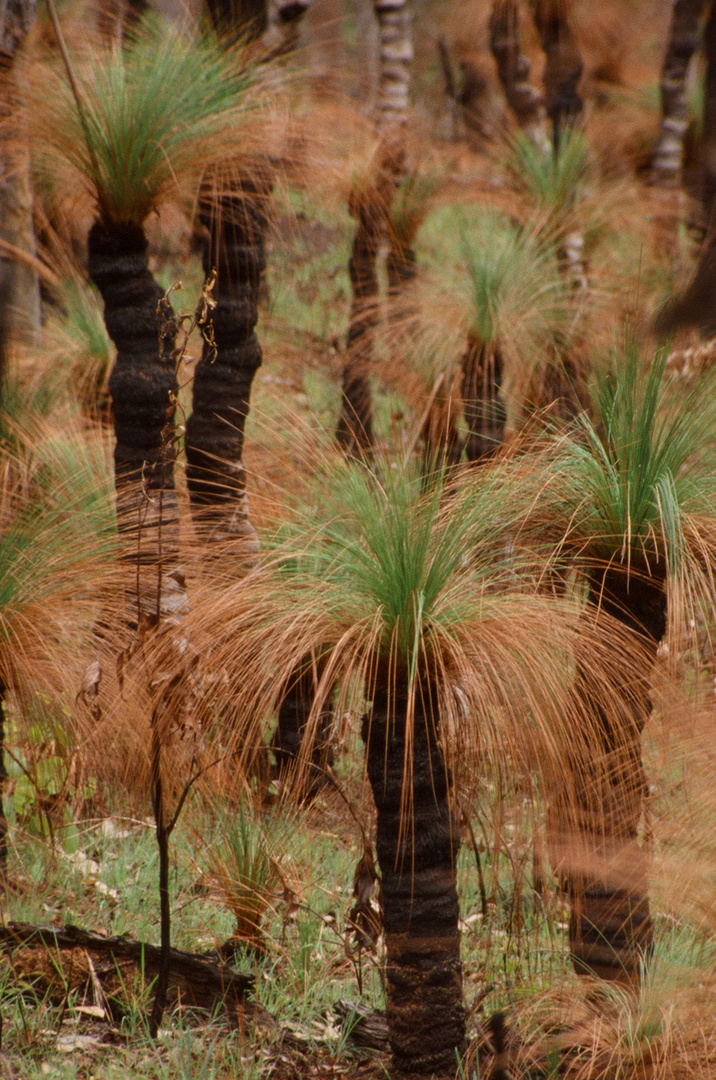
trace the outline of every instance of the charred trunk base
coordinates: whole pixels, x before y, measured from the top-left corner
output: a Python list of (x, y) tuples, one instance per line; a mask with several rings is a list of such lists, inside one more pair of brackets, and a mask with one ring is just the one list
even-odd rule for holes
[(377, 810), (377, 855), (380, 868), (384, 932), (387, 950), (387, 1017), (394, 1064), (399, 1073), (453, 1076), (465, 1045), (465, 1016), (463, 1007), (456, 863), (460, 840), (449, 802), (450, 776), (438, 741), (439, 721), (437, 697), (425, 679), (415, 689), (410, 752), (406, 768), (406, 740), (409, 711), (409, 694), (406, 679), (391, 682), (387, 679), (377, 686), (371, 712), (364, 720), (363, 737), (366, 744), (368, 774)]
[(293, 673), (278, 709), (277, 725), (271, 744), (276, 764), (277, 776), (282, 785), (302, 802), (310, 802), (327, 782), (326, 770), (333, 765), (333, 749), (331, 745), (331, 730), (332, 722), (330, 710), (322, 708), (314, 724), (310, 723), (312, 707), (314, 703), (319, 673), (312, 662), (308, 667)]
[(179, 513), (174, 480), (174, 411), (177, 386), (174, 352), (176, 325), (171, 310), (149, 269), (147, 239), (141, 226), (96, 221), (88, 237), (89, 274), (104, 300), (104, 321), (118, 354), (109, 381), (116, 440), (114, 457), (118, 524), (125, 541), (123, 559), (137, 573), (131, 589), (137, 622), (181, 613), (187, 607), (184, 579), (178, 564), (179, 536)]
[(336, 431), (336, 438), (339, 446), (347, 456), (367, 460), (372, 457), (374, 442), (372, 411), (372, 390), (367, 371), (368, 364), (366, 359), (358, 355), (354, 355), (346, 361), (343, 374), (341, 412)]
[(209, 551), (221, 559), (225, 554), (247, 570), (256, 565), (259, 555), (258, 537), (249, 517), (243, 454), (245, 422), (249, 412), (253, 379), (262, 362), (262, 351), (255, 329), (258, 318), (259, 293), (265, 266), (265, 238), (270, 177), (235, 176), (218, 171), (206, 180), (200, 217), (206, 233), (202, 264), (208, 281), (216, 273), (211, 341), (205, 342), (202, 359), (197, 366), (193, 386), (193, 409), (186, 426), (187, 479), (195, 528)]
[(462, 361), (462, 393), (464, 414), (468, 430), (465, 446), (468, 461), (475, 462), (488, 459), (496, 453), (504, 440), (507, 415), (501, 388), (503, 372), (503, 359), (498, 346), (489, 347), (471, 338)]
[(653, 929), (648, 896), (648, 855), (639, 844), (639, 828), (643, 813), (646, 783), (639, 754), (640, 746), (635, 745), (628, 749), (598, 757), (578, 772), (577, 807), (562, 816), (564, 821), (572, 819), (563, 836), (562, 862), (568, 869), (564, 877), (570, 904), (569, 936), (571, 956), (576, 973), (634, 986), (638, 985), (653, 948)]
[(645, 667), (640, 678), (630, 674), (619, 691), (621, 701), (619, 718), (612, 717), (599, 700), (598, 688), (591, 684), (588, 664), (578, 666), (576, 690), (591, 721), (595, 746), (588, 760), (573, 765), (574, 789), (571, 805), (558, 812), (562, 827), (557, 860), (564, 868), (563, 878), (570, 900), (570, 947), (576, 972), (637, 986), (653, 949), (653, 927), (648, 898), (648, 855), (638, 840), (648, 785), (642, 761), (642, 731), (651, 711), (651, 675), (658, 645), (666, 630), (667, 598), (664, 576), (614, 564), (592, 572), (589, 578), (589, 603), (620, 622), (645, 649)]

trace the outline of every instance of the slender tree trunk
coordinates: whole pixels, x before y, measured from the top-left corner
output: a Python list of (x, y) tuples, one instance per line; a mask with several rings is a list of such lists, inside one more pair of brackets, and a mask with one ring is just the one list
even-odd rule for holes
[(387, 1018), (394, 1065), (399, 1072), (453, 1077), (465, 1044), (465, 1019), (462, 997), (458, 898), (456, 888), (456, 863), (460, 839), (449, 801), (450, 776), (439, 743), (439, 719), (437, 697), (427, 676), (416, 680), (411, 741), (406, 745), (410, 695), (404, 674), (394, 674), (387, 663), (381, 667), (370, 714), (364, 719), (363, 736), (367, 750), (367, 770), (377, 810), (377, 855), (380, 868), (384, 932), (387, 951)]
[(373, 0), (373, 6), (378, 21), (379, 35), (379, 76), (377, 110), (377, 124), (380, 132), (397, 138), (402, 149), (402, 129), (407, 115), (410, 74), (413, 58), (413, 48), (410, 6), (408, 0)]
[(175, 326), (172, 316), (162, 310), (162, 291), (149, 272), (146, 236), (140, 226), (106, 224), (98, 221), (92, 226), (88, 241), (90, 276), (102, 295), (106, 328), (118, 351), (109, 383), (116, 436), (114, 459), (119, 527), (127, 537), (125, 560), (136, 572), (136, 622), (180, 613), (186, 606), (184, 583), (178, 564), (179, 516), (174, 483), (174, 403), (177, 386), (174, 356)]
[[(245, 570), (256, 563), (259, 553), (258, 537), (249, 519), (244, 466), (242, 461), (245, 426), (254, 376), (263, 359), (256, 331), (259, 291), (265, 264), (265, 235), (267, 224), (267, 204), (272, 185), (271, 168), (266, 160), (257, 162), (254, 173), (216, 169), (205, 180), (200, 219), (207, 235), (202, 258), (207, 278), (216, 270), (213, 344), (206, 343), (194, 376), (192, 412), (186, 426), (187, 478), (194, 521), (202, 538), (213, 545), (231, 542)], [(254, 40), (277, 29), (275, 45), (266, 40), (266, 48), (276, 54), (286, 51), (294, 41), (296, 28), (312, 0), (275, 0), (273, 7), (274, 26), (270, 26), (268, 0), (206, 0), (209, 15), (217, 30), (229, 37)], [(214, 548), (217, 555), (225, 554), (222, 547)]]
[(552, 125), (552, 137), (554, 152), (558, 152), (561, 134), (564, 126), (573, 126), (581, 116), (584, 105), (577, 89), (583, 70), (583, 64), (577, 41), (569, 24), (567, 0), (531, 0), (533, 13), (546, 59), (543, 78), (545, 87), (545, 106)]
[(463, 409), (468, 428), (465, 450), (469, 461), (485, 460), (495, 453), (504, 440), (506, 417), (506, 410), (501, 391), (503, 372), (503, 358), (498, 345), (487, 346), (471, 337), (462, 361), (462, 387)]
[(667, 602), (664, 577), (641, 577), (614, 566), (590, 575), (588, 600), (637, 636), (651, 661), (640, 680), (631, 677), (621, 690), (623, 716), (618, 721), (599, 704), (599, 689), (591, 684), (588, 660), (578, 664), (575, 691), (594, 728), (595, 746), (589, 761), (575, 764), (574, 805), (561, 825), (565, 879), (571, 907), (569, 930), (571, 952), (576, 972), (631, 984), (638, 983), (641, 968), (653, 948), (653, 928), (648, 899), (648, 858), (638, 841), (647, 786), (642, 759), (642, 731), (651, 711), (650, 682), (658, 645), (666, 630)]
[(536, 145), (547, 149), (549, 141), (546, 130), (546, 115), (544, 101), (540, 92), (529, 83), (530, 63), (522, 51), (519, 36), (519, 18), (516, 0), (494, 0), (490, 20), (490, 46), (497, 65), (499, 77), (508, 103), (520, 125)]
[(349, 264), (349, 273), (352, 289), (352, 300), (347, 341), (347, 355), (342, 378), (342, 405), (336, 433), (337, 441), (345, 453), (351, 456), (370, 458), (373, 449), (372, 396), (369, 372), (373, 354), (373, 337), (376, 321), (379, 289), (376, 263), (382, 238), (387, 210), (384, 196), (372, 190), (368, 195), (354, 201), (354, 213), (357, 223)]
[(672, 19), (668, 45), (662, 68), (660, 85), (662, 112), (659, 135), (654, 148), (652, 160), (651, 181), (654, 185), (669, 188), (679, 187), (681, 180), (684, 138), (688, 125), (688, 105), (686, 87), (689, 66), (699, 43), (701, 32), (701, 20), (709, 0), (674, 0)]
[(381, 146), (376, 157), (376, 175), (369, 187), (354, 196), (352, 209), (357, 225), (349, 267), (353, 296), (347, 343), (347, 357), (343, 372), (341, 412), (336, 433), (338, 443), (348, 455), (370, 458), (373, 450), (372, 399), (369, 371), (373, 353), (373, 334), (377, 313), (379, 288), (376, 266), (379, 250), (387, 235), (387, 223), (390, 204), (405, 169), (404, 126), (408, 102), (408, 91), (413, 52), (410, 8), (407, 0), (372, 0), (379, 27), (379, 80), (376, 125), (381, 138)]
[(243, 565), (250, 568), (258, 557), (258, 539), (249, 519), (244, 466), (242, 460), (245, 425), (253, 380), (263, 358), (256, 331), (260, 282), (265, 266), (266, 204), (271, 182), (243, 175), (207, 201), (200, 218), (208, 233), (202, 261), (207, 277), (216, 269), (215, 306), (212, 317), (213, 345), (207, 342), (194, 376), (192, 412), (186, 424), (187, 477), (193, 515), (200, 535), (209, 542), (237, 542)]
[[(679, 296), (673, 298), (658, 315), (655, 321), (655, 328), (660, 334), (672, 333), (676, 330), (685, 327), (698, 328), (702, 333), (713, 335), (716, 331), (716, 222), (714, 218), (714, 199), (716, 195), (716, 2), (711, 7), (704, 34), (704, 41), (707, 57), (707, 69), (705, 90), (703, 136), (704, 152), (703, 207), (707, 230), (693, 278), (686, 290)], [(675, 22), (677, 9), (681, 6), (677, 1), (675, 8)]]

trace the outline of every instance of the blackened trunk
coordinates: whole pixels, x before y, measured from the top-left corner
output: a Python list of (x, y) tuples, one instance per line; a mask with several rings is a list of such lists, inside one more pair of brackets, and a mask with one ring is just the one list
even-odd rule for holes
[(326, 780), (326, 768), (333, 764), (333, 753), (330, 740), (331, 730), (331, 717), (330, 708), (322, 709), (311, 735), (311, 745), (306, 747), (307, 728), (322, 670), (322, 664), (312, 658), (295, 670), (289, 679), (278, 710), (277, 725), (272, 742), (272, 748), (276, 761), (279, 779), (288, 786), (294, 796), (304, 801), (313, 799)]
[(551, 122), (554, 152), (558, 152), (561, 134), (565, 126), (573, 126), (580, 118), (583, 108), (583, 102), (577, 88), (583, 71), (583, 64), (577, 41), (569, 24), (566, 0), (532, 0), (534, 16), (545, 57), (544, 79), (545, 91), (545, 107)]
[(97, 221), (91, 228), (88, 241), (89, 274), (103, 296), (105, 326), (118, 351), (109, 383), (116, 438), (114, 458), (119, 527), (129, 536), (126, 558), (137, 566), (137, 616), (154, 619), (182, 610), (186, 603), (182, 577), (177, 568), (179, 519), (174, 480), (174, 442), (173, 419), (177, 387), (174, 351), (176, 327), (170, 310), (162, 304), (163, 292), (151, 275), (148, 264), (147, 240), (140, 225), (110, 224)]
[(459, 464), (463, 451), (463, 440), (458, 429), (459, 404), (457, 398), (443, 385), (438, 387), (427, 411), (421, 433), (423, 440), (423, 473), (428, 476), (436, 470), (446, 467), (453, 467)]
[(376, 319), (379, 289), (376, 265), (379, 247), (385, 232), (386, 205), (380, 191), (372, 191), (364, 197), (356, 200), (355, 213), (357, 224), (349, 265), (349, 273), (352, 289), (352, 301), (347, 341), (347, 356), (343, 371), (341, 412), (336, 433), (337, 441), (345, 453), (351, 456), (369, 458), (372, 454), (374, 442), (372, 415), (372, 394), (369, 372), (373, 354), (373, 336)]
[(660, 133), (653, 151), (651, 181), (655, 185), (672, 188), (680, 185), (683, 159), (684, 139), (688, 125), (688, 107), (686, 83), (689, 66), (700, 41), (702, 15), (708, 0), (675, 0), (673, 10), (669, 41), (662, 68), (660, 85), (662, 111)]
[(653, 928), (648, 899), (648, 859), (638, 840), (647, 787), (642, 758), (642, 731), (651, 711), (650, 682), (658, 645), (666, 630), (667, 602), (664, 576), (640, 576), (619, 565), (593, 572), (589, 581), (589, 603), (619, 621), (646, 648), (649, 661), (640, 680), (631, 675), (620, 690), (622, 716), (619, 723), (599, 704), (598, 689), (590, 684), (588, 660), (577, 666), (576, 693), (592, 723), (596, 742), (589, 760), (576, 766), (575, 801), (571, 823), (566, 827), (567, 845), (565, 878), (571, 905), (569, 932), (574, 968), (580, 974), (589, 974), (635, 985), (653, 947)]
[(193, 514), (200, 533), (210, 541), (239, 541), (243, 560), (249, 566), (258, 556), (258, 540), (249, 519), (244, 466), (242, 460), (245, 426), (254, 376), (263, 359), (255, 328), (258, 316), (259, 287), (265, 266), (266, 205), (270, 184), (245, 176), (236, 181), (234, 189), (217, 194), (200, 214), (208, 235), (203, 256), (205, 274), (217, 271), (214, 297), (217, 304), (212, 314), (214, 344), (205, 343), (203, 355), (196, 369), (193, 387), (193, 409), (186, 426), (187, 478)]
[(531, 412), (549, 411), (550, 417), (567, 423), (572, 422), (581, 410), (585, 392), (585, 384), (586, 360), (582, 343), (573, 344), (568, 353), (562, 357), (558, 344), (552, 344), (545, 368), (537, 373), (530, 383), (527, 395), (528, 406)]
[(545, 126), (545, 110), (543, 98), (539, 91), (529, 83), (530, 63), (522, 51), (519, 36), (519, 18), (516, 0), (494, 0), (490, 20), (490, 47), (496, 62), (500, 81), (508, 104), (520, 125), (536, 145), (547, 148), (548, 142)]
[(466, 133), (472, 148), (479, 151), (484, 149), (494, 140), (494, 133), (490, 118), (490, 81), (485, 70), (471, 58), (465, 58), (460, 61), (462, 77), (459, 102)]
[(503, 359), (498, 345), (488, 346), (470, 337), (462, 362), (462, 394), (464, 414), (468, 430), (465, 448), (468, 461), (486, 460), (496, 452), (504, 440), (506, 419), (506, 410), (501, 390), (503, 371)]
[(268, 28), (268, 0), (206, 0), (206, 8), (212, 23), (219, 34), (229, 39), (246, 38), (250, 40), (257, 38)]
[(449, 801), (450, 777), (439, 742), (439, 717), (437, 697), (427, 677), (417, 679), (409, 755), (406, 759), (409, 695), (406, 677), (399, 673), (393, 681), (386, 665), (379, 672), (370, 714), (364, 719), (363, 736), (367, 749), (367, 770), (377, 810), (377, 854), (381, 877), (383, 924), (387, 953), (387, 1017), (394, 1064), (399, 1072), (453, 1076), (465, 1045), (465, 1019), (462, 997), (458, 898), (456, 888), (456, 863), (460, 839)]
[[(415, 253), (410, 246), (402, 242), (397, 236), (393, 235), (391, 239), (390, 248), (386, 262), (386, 267), (388, 282), (388, 294), (391, 301), (391, 314), (397, 317), (403, 316), (401, 311), (394, 311), (406, 291), (414, 282), (417, 276), (417, 267)], [(413, 313), (412, 305), (408, 312)]]
[(374, 446), (372, 411), (372, 394), (369, 373), (373, 352), (373, 333), (376, 321), (379, 289), (376, 266), (379, 248), (386, 235), (389, 207), (405, 168), (404, 126), (407, 112), (409, 83), (413, 52), (410, 10), (408, 0), (372, 0), (379, 31), (379, 79), (376, 126), (381, 136), (381, 145), (377, 154), (375, 176), (365, 190), (355, 194), (350, 208), (357, 224), (349, 266), (352, 289), (352, 303), (347, 341), (347, 357), (343, 372), (341, 412), (336, 433), (337, 442), (347, 455), (367, 459), (372, 457)]

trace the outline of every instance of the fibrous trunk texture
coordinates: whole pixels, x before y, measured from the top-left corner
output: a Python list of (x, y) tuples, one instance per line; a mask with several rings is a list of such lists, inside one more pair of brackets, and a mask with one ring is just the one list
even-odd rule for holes
[(266, 204), (270, 183), (246, 176), (236, 180), (234, 188), (212, 199), (200, 215), (208, 233), (203, 256), (205, 275), (217, 272), (214, 296), (216, 304), (212, 314), (213, 344), (205, 342), (203, 356), (196, 369), (193, 386), (193, 410), (186, 425), (187, 478), (194, 518), (200, 534), (212, 542), (237, 542), (241, 547), (236, 549), (246, 567), (254, 563), (258, 555), (258, 540), (249, 519), (244, 467), (242, 461), (244, 431), (254, 376), (263, 359), (255, 328), (258, 316), (259, 288), (265, 265)]
[(553, 145), (556, 153), (559, 146), (560, 136), (565, 126), (573, 126), (581, 116), (583, 104), (577, 88), (583, 71), (583, 64), (577, 41), (569, 24), (567, 0), (532, 0), (532, 9), (545, 57), (545, 65), (543, 77), (545, 89), (545, 106), (552, 125)]
[(402, 141), (400, 129), (405, 121), (408, 104), (410, 73), (413, 57), (413, 48), (410, 7), (408, 0), (372, 0), (379, 28), (379, 74), (377, 123), (379, 131), (396, 136)]
[[(332, 765), (333, 753), (330, 741), (331, 729), (331, 717), (330, 708), (323, 708), (309, 733), (308, 724), (322, 670), (321, 663), (311, 658), (302, 666), (297, 668), (290, 676), (278, 710), (276, 730), (272, 742), (272, 746), (280, 780), (289, 786), (294, 795), (304, 800), (311, 800), (326, 781), (326, 768)], [(310, 737), (310, 746), (306, 745), (306, 739)]]
[(662, 110), (659, 136), (653, 150), (651, 180), (654, 185), (671, 188), (680, 186), (683, 157), (684, 139), (688, 124), (687, 77), (689, 66), (700, 40), (702, 16), (709, 0), (674, 0), (672, 19), (669, 40), (662, 68), (660, 85)]
[(578, 664), (575, 692), (592, 726), (593, 749), (587, 761), (580, 761), (575, 768), (574, 805), (567, 814), (558, 844), (566, 844), (561, 854), (571, 909), (569, 929), (571, 951), (576, 972), (635, 985), (654, 945), (648, 895), (648, 857), (639, 842), (639, 831), (645, 809), (646, 778), (642, 760), (642, 731), (651, 711), (650, 682), (658, 644), (666, 630), (667, 602), (664, 577), (630, 574), (624, 567), (613, 567), (592, 573), (589, 582), (589, 601), (637, 637), (648, 658), (642, 677), (630, 675), (619, 692), (621, 717), (614, 717), (600, 704), (598, 688), (591, 681), (588, 661)]
[(490, 46), (498, 68), (498, 73), (507, 101), (519, 124), (536, 145), (548, 149), (545, 106), (542, 94), (529, 83), (530, 62), (521, 49), (519, 34), (519, 18), (516, 0), (494, 0), (490, 20)]
[(506, 419), (506, 410), (501, 388), (503, 373), (503, 358), (498, 344), (488, 345), (469, 337), (468, 346), (462, 361), (462, 390), (463, 408), (468, 431), (465, 447), (467, 459), (471, 461), (485, 460), (496, 452), (504, 440)]
[(339, 444), (346, 454), (357, 457), (370, 457), (373, 449), (372, 396), (369, 371), (373, 353), (373, 336), (375, 327), (379, 289), (376, 262), (385, 227), (386, 213), (385, 196), (380, 194), (376, 183), (375, 188), (354, 201), (353, 210), (357, 223), (349, 264), (349, 273), (352, 289), (352, 299), (347, 340), (347, 354), (342, 377), (342, 401), (336, 436)]
[(465, 1019), (462, 997), (458, 898), (456, 888), (456, 862), (460, 840), (449, 802), (450, 777), (439, 742), (439, 717), (437, 697), (427, 677), (415, 679), (410, 738), (408, 742), (410, 696), (406, 678), (384, 665), (378, 673), (371, 712), (364, 720), (363, 735), (367, 750), (367, 770), (377, 811), (376, 851), (380, 868), (384, 934), (387, 952), (387, 1016), (394, 1067), (400, 1072), (453, 1077), (465, 1043)]
[(704, 34), (707, 62), (704, 108), (703, 143), (704, 152), (703, 205), (706, 234), (692, 281), (681, 295), (673, 298), (662, 310), (655, 321), (655, 329), (662, 334), (670, 333), (683, 327), (692, 327), (712, 336), (716, 330), (716, 234), (714, 230), (714, 200), (716, 196), (716, 4), (712, 4)]
[(490, 82), (486, 71), (474, 59), (465, 57), (460, 62), (462, 77), (459, 102), (466, 133), (473, 149), (482, 150), (492, 141), (494, 134), (490, 120), (489, 106), (490, 100)]
[(529, 386), (527, 400), (530, 412), (548, 411), (551, 417), (570, 423), (580, 412), (584, 400), (587, 364), (583, 342), (573, 343), (565, 355), (555, 342), (549, 346), (548, 361), (544, 369), (536, 372)]
[(174, 356), (175, 324), (169, 309), (165, 310), (162, 291), (149, 272), (146, 236), (140, 226), (97, 222), (91, 228), (88, 243), (90, 276), (102, 295), (106, 328), (118, 351), (109, 383), (116, 438), (114, 458), (118, 521), (126, 536), (125, 558), (136, 570), (136, 583), (131, 586), (136, 595), (137, 622), (180, 613), (187, 603), (181, 573), (178, 568), (179, 517), (174, 482), (174, 443), (173, 420), (177, 385)]
[(268, 0), (206, 0), (206, 7), (211, 20), (218, 32), (226, 37), (245, 38), (253, 39), (259, 37), (268, 28)]

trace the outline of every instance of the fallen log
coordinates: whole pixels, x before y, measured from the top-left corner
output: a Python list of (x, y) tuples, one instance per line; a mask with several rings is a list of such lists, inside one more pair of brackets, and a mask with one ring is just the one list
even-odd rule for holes
[(387, 1020), (384, 1012), (370, 1008), (364, 1004), (341, 998), (335, 1003), (334, 1014), (347, 1032), (347, 1038), (355, 1045), (385, 1052), (390, 1052)]
[[(125, 936), (108, 936), (68, 924), (63, 927), (43, 926), (17, 922), (9, 922), (0, 928), (0, 950), (14, 954), (20, 949), (42, 951), (51, 961), (50, 970), (61, 976), (65, 988), (82, 973), (82, 964), (77, 961), (78, 954), (88, 956), (91, 962), (85, 964), (97, 977), (108, 1002), (117, 1001), (118, 991), (126, 982), (123, 974), (130, 965), (142, 975), (145, 985), (149, 985), (159, 974), (160, 947)], [(169, 969), (169, 997), (174, 1004), (213, 1013), (219, 1008), (225, 1009), (231, 1020), (254, 1017), (263, 1009), (246, 1000), (254, 985), (253, 976), (246, 974), (219, 960), (199, 954), (172, 948)], [(62, 962), (63, 953), (70, 953), (69, 974)], [(31, 966), (26, 959), (21, 966), (24, 974), (31, 974)]]

